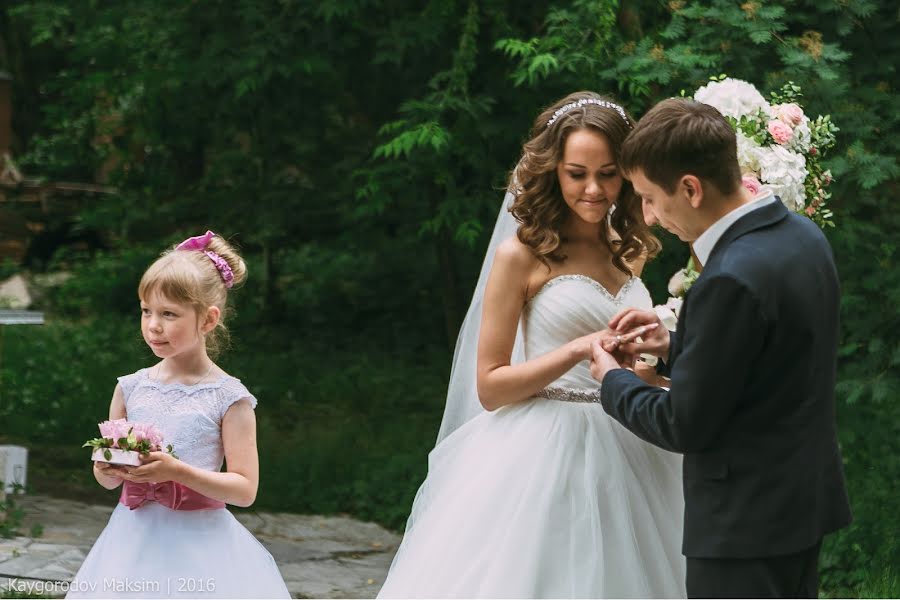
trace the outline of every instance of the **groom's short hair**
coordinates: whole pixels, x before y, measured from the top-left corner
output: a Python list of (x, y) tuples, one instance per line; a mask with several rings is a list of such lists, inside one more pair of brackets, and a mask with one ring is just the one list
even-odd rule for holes
[(690, 174), (714, 185), (723, 194), (730, 194), (739, 189), (741, 174), (737, 159), (736, 137), (733, 129), (723, 115), (714, 107), (685, 98), (670, 98), (659, 103), (644, 115), (624, 142), (620, 152), (619, 163), (624, 174), (640, 169), (648, 179), (672, 194), (681, 177)]

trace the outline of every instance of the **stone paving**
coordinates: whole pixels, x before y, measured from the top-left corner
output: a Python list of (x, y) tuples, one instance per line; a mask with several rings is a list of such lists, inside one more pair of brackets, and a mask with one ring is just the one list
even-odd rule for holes
[[(235, 515), (268, 549), (276, 560), (290, 592), (294, 598), (373, 598), (380, 588), (400, 541), (400, 536), (372, 523), (361, 522), (347, 517), (330, 517), (244, 511)], [(99, 506), (61, 499), (28, 495), (15, 499), (26, 511), (22, 532), (30, 531), (32, 524), (40, 524), (44, 531), (38, 538), (18, 537), (7, 540), (0, 538), (0, 598), (5, 597), (4, 591), (43, 591), (53, 597), (64, 596), (66, 587), (105, 525), (114, 506)]]

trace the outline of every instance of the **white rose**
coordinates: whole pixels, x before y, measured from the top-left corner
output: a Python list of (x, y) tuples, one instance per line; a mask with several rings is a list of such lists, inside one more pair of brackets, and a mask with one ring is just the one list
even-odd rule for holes
[(682, 296), (685, 292), (684, 288), (685, 278), (684, 269), (677, 271), (669, 280), (667, 288), (670, 294), (675, 297)]
[(681, 307), (683, 303), (683, 298), (674, 297), (670, 297), (665, 305), (672, 310), (676, 317), (679, 315)]
[(655, 312), (660, 319), (668, 331), (675, 331), (677, 326), (677, 317), (672, 309), (665, 305), (659, 305), (654, 307)]

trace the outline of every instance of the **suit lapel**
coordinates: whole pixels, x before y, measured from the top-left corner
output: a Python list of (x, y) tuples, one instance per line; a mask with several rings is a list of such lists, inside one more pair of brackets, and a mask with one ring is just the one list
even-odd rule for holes
[(787, 217), (789, 212), (777, 196), (775, 201), (752, 211), (740, 218), (725, 231), (714, 246), (707, 260), (707, 264), (711, 263), (712, 259), (716, 252), (744, 234), (754, 230), (769, 226)]

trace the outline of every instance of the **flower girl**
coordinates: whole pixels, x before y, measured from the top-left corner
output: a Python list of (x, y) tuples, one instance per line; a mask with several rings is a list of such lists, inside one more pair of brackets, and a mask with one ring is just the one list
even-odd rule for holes
[[(257, 400), (238, 380), (224, 372), (211, 359), (220, 344), (228, 290), (245, 279), (246, 268), (242, 259), (224, 239), (209, 231), (204, 235), (191, 238), (163, 254), (143, 275), (138, 290), (143, 338), (160, 361), (151, 367), (120, 377), (112, 398), (109, 418), (156, 426), (179, 457), (159, 450), (143, 456), (140, 467), (94, 462), (95, 479), (107, 490), (122, 486), (119, 504), (70, 585), (68, 597), (290, 597), (273, 557), (226, 509), (224, 505), (251, 506), (258, 490), (258, 464), (254, 411)], [(225, 458), (228, 471), (220, 471)]]

